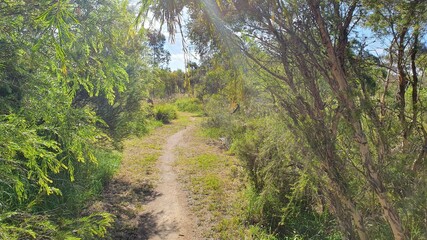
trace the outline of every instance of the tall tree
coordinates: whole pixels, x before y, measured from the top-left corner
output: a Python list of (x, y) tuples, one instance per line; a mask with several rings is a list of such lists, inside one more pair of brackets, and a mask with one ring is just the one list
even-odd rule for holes
[(166, 68), (168, 65), (170, 61), (171, 54), (164, 48), (165, 46), (166, 39), (164, 35), (160, 32), (154, 31), (148, 31), (147, 35), (148, 39), (148, 45), (152, 51), (151, 55), (152, 61), (151, 61), (153, 66), (157, 67)]

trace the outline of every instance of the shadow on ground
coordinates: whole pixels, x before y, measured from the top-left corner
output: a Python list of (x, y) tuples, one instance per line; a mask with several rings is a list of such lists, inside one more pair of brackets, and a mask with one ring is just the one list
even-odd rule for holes
[(143, 212), (143, 206), (159, 197), (161, 194), (153, 190), (152, 184), (146, 183), (132, 183), (119, 179), (113, 179), (105, 189), (107, 190), (102, 195), (102, 200), (94, 203), (88, 211), (93, 212), (104, 211), (116, 215), (116, 220), (106, 239), (123, 240), (143, 240), (148, 239), (159, 232), (166, 233), (170, 231), (176, 231), (176, 226), (174, 223), (166, 225), (158, 225), (157, 220), (157, 215), (162, 213), (155, 214), (151, 213)]

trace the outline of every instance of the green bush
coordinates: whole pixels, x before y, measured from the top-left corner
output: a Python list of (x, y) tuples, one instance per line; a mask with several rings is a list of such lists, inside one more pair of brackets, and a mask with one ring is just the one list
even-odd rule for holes
[(61, 189), (61, 195), (54, 194), (48, 195), (44, 194), (40, 194), (30, 203), (26, 209), (13, 211), (0, 211), (0, 239), (96, 239), (104, 237), (108, 229), (114, 220), (113, 215), (105, 212), (97, 212), (87, 216), (80, 215), (89, 200), (96, 198), (102, 191), (106, 183), (110, 180), (120, 164), (121, 154), (116, 151), (107, 150), (96, 148), (93, 153), (97, 159), (97, 163), (93, 162), (85, 163), (78, 163), (74, 165), (74, 174), (75, 180), (71, 182), (69, 172), (65, 171), (52, 175), (51, 179), (53, 180), (52, 187), (54, 188)]
[(214, 95), (207, 101), (205, 109), (208, 117), (204, 123), (203, 122), (203, 127), (208, 129), (211, 128), (217, 129), (217, 134), (223, 137), (231, 137), (225, 135), (231, 135), (234, 125), (232, 124), (232, 120), (233, 116), (227, 111), (229, 103), (227, 101), (223, 96), (218, 95)]
[(163, 105), (159, 105), (155, 107), (155, 118), (160, 121), (166, 124), (170, 123), (172, 119), (177, 119), (177, 112), (176, 107), (170, 104), (165, 104)]
[(319, 205), (316, 196), (316, 182), (311, 175), (298, 167), (303, 160), (298, 154), (296, 141), (277, 116), (271, 115), (267, 117), (254, 119), (246, 122), (246, 127), (243, 134), (234, 136), (232, 149), (242, 161), (251, 182), (251, 187), (248, 191), (247, 197), (249, 204), (247, 211), (247, 217), (248, 221), (258, 226), (264, 226), (268, 233), (277, 235), (281, 239), (292, 236), (288, 239), (340, 239), (336, 235), (335, 224), (327, 211), (316, 211), (315, 206)]
[(32, 239), (36, 240), (47, 239), (100, 239), (104, 238), (107, 231), (111, 226), (114, 221), (113, 215), (106, 213), (95, 213), (88, 216), (80, 217), (80, 216), (69, 219), (65, 218), (55, 218), (55, 217), (45, 213), (37, 214), (30, 212), (8, 212), (0, 214), (0, 239), (16, 240), (19, 239)]
[(132, 135), (135, 136), (140, 137), (145, 134), (149, 132), (150, 123), (150, 119), (152, 119), (154, 114), (151, 106), (146, 103), (142, 102), (139, 110), (131, 112), (123, 112), (116, 118), (117, 122), (114, 129), (110, 131), (112, 136), (115, 141), (119, 141), (123, 139)]
[(41, 202), (33, 207), (33, 211), (40, 212), (46, 211), (50, 209), (57, 209), (58, 215), (65, 216), (73, 216), (82, 211), (87, 202), (99, 196), (107, 183), (113, 176), (120, 164), (122, 156), (120, 152), (112, 150), (98, 148), (94, 148), (94, 154), (98, 162), (79, 163), (74, 165), (74, 181), (71, 181), (69, 174), (65, 171), (61, 171), (61, 172), (52, 176), (53, 183), (53, 187), (61, 190), (61, 195), (56, 195), (54, 194), (42, 196)]
[(245, 219), (249, 224), (249, 235), (255, 239), (341, 239), (333, 219), (327, 211), (318, 211), (315, 207), (319, 205), (316, 190), (316, 180), (312, 178), (310, 174), (299, 168), (305, 159), (298, 154), (298, 142), (288, 129), (282, 115), (273, 111), (263, 108), (265, 100), (259, 99), (240, 104), (242, 109), (235, 113), (230, 113), (227, 100), (218, 96), (213, 96), (207, 101), (206, 108), (208, 118), (203, 125), (205, 127), (204, 134), (211, 137), (226, 139), (230, 145), (229, 151), (237, 155), (242, 162), (250, 182), (245, 198), (247, 199), (248, 205), (245, 209)]
[[(48, 195), (42, 192), (30, 192), (29, 197), (35, 200), (22, 202), (27, 206), (12, 211), (4, 208), (0, 205), (0, 239), (97, 239), (104, 236), (114, 220), (113, 215), (105, 212), (96, 212), (89, 215), (81, 215), (83, 209), (87, 206), (87, 202), (99, 196), (107, 183), (118, 168), (121, 160), (121, 153), (117, 151), (93, 147), (93, 152), (96, 162), (78, 163), (73, 164), (73, 181), (68, 171), (63, 170), (58, 173), (51, 173), (52, 188), (61, 190), (61, 194), (52, 194)], [(6, 202), (8, 199), (2, 196), (0, 203)]]
[(199, 99), (195, 98), (183, 98), (176, 100), (175, 104), (177, 107), (179, 111), (195, 113), (198, 113), (203, 111), (203, 107), (202, 103)]

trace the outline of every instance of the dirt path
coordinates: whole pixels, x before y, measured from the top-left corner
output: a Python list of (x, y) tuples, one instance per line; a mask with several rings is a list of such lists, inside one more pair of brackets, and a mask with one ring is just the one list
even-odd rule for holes
[(189, 129), (184, 129), (169, 137), (163, 149), (163, 153), (158, 162), (158, 167), (160, 171), (160, 179), (159, 184), (156, 189), (158, 196), (156, 199), (148, 203), (146, 207), (146, 213), (142, 216), (146, 219), (150, 219), (151, 225), (147, 231), (148, 239), (156, 240), (157, 239), (194, 239), (194, 224), (188, 208), (186, 196), (177, 180), (177, 176), (176, 172), (173, 168), (173, 164), (176, 160), (175, 151), (176, 146), (182, 139), (184, 133)]
[(116, 220), (106, 239), (115, 240), (158, 240), (229, 239), (257, 239), (245, 236), (251, 236), (246, 230), (244, 222), (240, 217), (245, 206), (243, 194), (245, 175), (241, 173), (241, 167), (239, 161), (235, 157), (228, 155), (219, 148), (220, 144), (214, 140), (204, 137), (200, 128), (201, 119), (195, 118), (190, 114), (181, 113), (180, 117), (172, 123), (155, 129), (147, 137), (127, 139), (124, 143), (123, 156), (120, 166), (110, 182), (105, 188), (101, 198), (88, 209), (89, 212), (108, 212), (116, 216)]
[(123, 158), (118, 170), (110, 182), (105, 188), (101, 198), (89, 207), (88, 212), (108, 212), (116, 215), (116, 220), (106, 239), (115, 240), (121, 240), (190, 239), (199, 239), (192, 213), (188, 209), (187, 198), (178, 181), (174, 163), (176, 159), (176, 149), (184, 134), (194, 127), (194, 122), (190, 120), (191, 116), (182, 112), (180, 119), (176, 120), (171, 124), (165, 125), (154, 130), (148, 135), (141, 138), (135, 138), (129, 139), (124, 142)]

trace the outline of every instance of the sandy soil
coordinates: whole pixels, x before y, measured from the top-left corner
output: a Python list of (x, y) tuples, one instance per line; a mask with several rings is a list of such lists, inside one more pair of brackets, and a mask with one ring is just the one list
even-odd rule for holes
[(151, 134), (140, 139), (131, 139), (125, 143), (123, 159), (117, 173), (106, 187), (100, 199), (92, 204), (88, 209), (89, 212), (96, 212), (105, 211), (116, 215), (116, 220), (106, 239), (115, 240), (151, 240), (160, 239), (164, 240), (173, 239), (199, 239), (193, 213), (189, 210), (187, 197), (177, 179), (177, 173), (173, 165), (177, 157), (176, 152), (177, 145), (183, 140), (183, 135), (194, 127), (183, 125), (178, 122), (158, 128)]
[(186, 196), (177, 180), (177, 174), (173, 166), (174, 161), (176, 160), (175, 151), (174, 151), (179, 142), (183, 140), (183, 134), (189, 129), (187, 128), (169, 137), (163, 149), (163, 155), (159, 158), (158, 165), (160, 172), (160, 178), (159, 183), (155, 190), (158, 194), (158, 197), (146, 205), (144, 215), (152, 221), (152, 225), (148, 232), (148, 239), (156, 240), (157, 239), (195, 239), (194, 222), (188, 207)]

